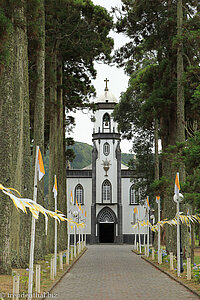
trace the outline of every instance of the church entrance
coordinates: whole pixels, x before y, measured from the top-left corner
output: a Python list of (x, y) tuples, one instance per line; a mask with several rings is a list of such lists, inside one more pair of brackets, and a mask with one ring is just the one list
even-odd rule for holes
[(102, 243), (113, 243), (114, 241), (114, 223), (99, 223), (99, 242)]
[(107, 207), (103, 207), (98, 214), (97, 218), (98, 232), (98, 239), (99, 243), (112, 243), (116, 242), (116, 228), (117, 220), (116, 216), (114, 212), (111, 208)]

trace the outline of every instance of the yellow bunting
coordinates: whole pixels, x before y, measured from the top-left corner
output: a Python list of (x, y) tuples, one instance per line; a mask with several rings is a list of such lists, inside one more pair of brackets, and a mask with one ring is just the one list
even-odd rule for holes
[(27, 213), (27, 212), (26, 208), (28, 208), (32, 214), (35, 219), (38, 219), (39, 215), (39, 213), (42, 213), (45, 217), (46, 221), (48, 221), (48, 216), (49, 216), (57, 220), (58, 222), (63, 221), (67, 221), (68, 223), (75, 224), (75, 225), (80, 227), (84, 227), (85, 225), (86, 224), (82, 223), (79, 224), (71, 219), (67, 219), (63, 213), (57, 210), (56, 212), (45, 209), (44, 207), (30, 199), (26, 198), (20, 198), (14, 195), (11, 190), (12, 190), (19, 194), (19, 192), (18, 191), (14, 189), (10, 189), (6, 188), (1, 184), (0, 185), (0, 191), (1, 189), (3, 193), (10, 197), (14, 204), (16, 208), (21, 210), (25, 213)]

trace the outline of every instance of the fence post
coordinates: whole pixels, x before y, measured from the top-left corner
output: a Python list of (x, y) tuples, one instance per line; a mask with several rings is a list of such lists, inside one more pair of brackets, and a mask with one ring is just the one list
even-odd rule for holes
[(60, 270), (63, 270), (63, 255), (61, 251), (59, 254), (60, 266)]
[(187, 258), (187, 280), (191, 280), (191, 258)]
[(70, 250), (71, 248), (71, 260), (73, 260), (73, 255), (74, 257), (73, 252), (73, 246), (71, 246)]
[(69, 249), (67, 249), (66, 252), (66, 265), (69, 265)]
[(152, 247), (152, 260), (156, 259), (155, 258), (155, 254), (154, 247)]
[(170, 252), (170, 270), (174, 270), (173, 263), (173, 252)]
[(161, 264), (162, 264), (162, 250), (159, 250), (158, 253), (158, 263)]
[(51, 264), (50, 277), (51, 280), (54, 280), (54, 259), (52, 256), (51, 260)]
[(13, 299), (19, 299), (19, 280), (20, 276), (19, 275), (15, 275), (13, 278)]
[(40, 276), (41, 266), (40, 265), (36, 265), (36, 292), (39, 293), (40, 293)]

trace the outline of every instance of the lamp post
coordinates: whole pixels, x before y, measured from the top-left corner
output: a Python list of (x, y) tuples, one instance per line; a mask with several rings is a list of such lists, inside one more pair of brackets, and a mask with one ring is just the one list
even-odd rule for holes
[(180, 203), (183, 199), (184, 198), (182, 194), (181, 193), (175, 194), (174, 195), (173, 199), (177, 204), (177, 274), (179, 278), (181, 273), (184, 271), (183, 266), (183, 256), (181, 240), (181, 229), (179, 216), (180, 208)]
[[(152, 216), (151, 214), (150, 218), (152, 221), (153, 227), (155, 223), (154, 209), (150, 210), (152, 211)], [(153, 246), (154, 240), (154, 233), (152, 230), (151, 235), (151, 240)]]

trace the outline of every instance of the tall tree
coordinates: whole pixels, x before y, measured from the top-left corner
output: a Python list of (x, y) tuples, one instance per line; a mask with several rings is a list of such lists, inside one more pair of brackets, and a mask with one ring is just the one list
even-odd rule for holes
[[(26, 28), (26, 1), (20, 0), (15, 3), (8, 1), (1, 1), (1, 6), (4, 11), (4, 14), (12, 25), (12, 32), (7, 36), (9, 45), (8, 49), (10, 54), (9, 67), (6, 66), (2, 73), (1, 82), (2, 94), (4, 109), (1, 113), (3, 122), (1, 129), (4, 130), (7, 122), (9, 131), (8, 136), (8, 143), (9, 156), (6, 152), (1, 152), (1, 160), (7, 164), (5, 171), (9, 170), (10, 174), (6, 173), (4, 175), (8, 178), (2, 182), (6, 185), (15, 187), (22, 194), (26, 197), (30, 196), (31, 189), (30, 159), (30, 134), (29, 130), (30, 126), (29, 115), (28, 75), (27, 35)], [(16, 265), (23, 263), (26, 255), (26, 251), (20, 251), (20, 229), (25, 227), (26, 219), (14, 208), (7, 198), (7, 205), (3, 208), (11, 214), (5, 224), (5, 229), (8, 224), (10, 234), (5, 232), (5, 236), (2, 232), (2, 244), (7, 245), (1, 247), (5, 249), (1, 253), (2, 257), (1, 272), (10, 272), (10, 259)], [(4, 95), (5, 89), (2, 85), (11, 86), (8, 95)], [(10, 114), (6, 115), (7, 121), (5, 122), (5, 113), (10, 109)], [(8, 82), (4, 82), (6, 75)], [(4, 145), (1, 146), (5, 151)], [(9, 102), (7, 100), (9, 96)]]
[[(107, 36), (112, 26), (112, 21), (106, 10), (98, 6), (93, 5), (92, 1), (81, 1), (63, 0), (59, 1), (59, 7), (57, 1), (52, 0), (46, 4), (46, 58), (49, 63), (46, 68), (48, 81), (47, 98), (49, 129), (49, 187), (48, 202), (49, 208), (54, 209), (54, 202), (52, 190), (54, 174), (57, 174), (58, 182), (58, 210), (66, 211), (66, 197), (64, 176), (66, 159), (65, 154), (64, 135), (66, 122), (64, 121), (66, 109), (69, 110), (88, 105), (88, 98), (94, 93), (94, 89), (91, 83), (91, 78), (96, 75), (93, 64), (94, 59), (109, 59), (109, 57), (113, 43), (112, 39)], [(48, 241), (47, 243), (50, 250), (53, 250), (52, 237), (55, 224), (51, 223), (49, 227)], [(66, 228), (61, 228), (61, 232), (65, 233), (65, 237), (60, 234), (58, 239), (60, 247), (65, 247), (66, 235)]]
[[(129, 105), (132, 109), (132, 111), (125, 110), (122, 114), (117, 116), (125, 130), (131, 131), (131, 126), (125, 128), (128, 122), (138, 123), (140, 121), (141, 127), (152, 128), (154, 118), (158, 118), (160, 126), (160, 136), (162, 143), (162, 148), (164, 152), (169, 145), (174, 145), (177, 140), (177, 136), (184, 138), (184, 110), (183, 77), (179, 75), (179, 85), (181, 82), (181, 107), (177, 100), (177, 91), (176, 87), (177, 79), (177, 67), (180, 63), (176, 58), (177, 49), (181, 56), (181, 66), (183, 72), (183, 51), (187, 52), (186, 56), (195, 58), (195, 50), (187, 44), (190, 48), (190, 54), (188, 55), (187, 47), (182, 47), (185, 36), (178, 34), (176, 30), (177, 18), (176, 13), (177, 3), (173, 1), (154, 1), (152, 2), (140, 1), (131, 2), (123, 0), (122, 7), (116, 27), (119, 32), (123, 32), (129, 36), (132, 40), (119, 50), (116, 54), (115, 60), (121, 65), (125, 64), (127, 73), (131, 76), (129, 87), (124, 98), (131, 102)], [(174, 175), (176, 171), (166, 160), (162, 160), (162, 174), (166, 176), (170, 181), (171, 190), (165, 191), (163, 195), (164, 201), (164, 217), (172, 218), (176, 212), (175, 204), (170, 200), (173, 193)], [(190, 14), (196, 4), (191, 1), (184, 1), (184, 35), (186, 32), (186, 27), (192, 29), (191, 19), (193, 19), (195, 13)], [(176, 249), (175, 240), (176, 240), (170, 228), (167, 234), (167, 249), (172, 251)], [(131, 93), (135, 99), (129, 100)], [(136, 107), (137, 112), (132, 113)], [(122, 115), (126, 118), (124, 123)], [(189, 62), (185, 60), (185, 65)], [(177, 113), (181, 108), (181, 113)]]
[[(45, 21), (44, 0), (31, 0), (27, 2), (28, 33), (28, 43), (29, 65), (29, 83), (30, 105), (31, 130), (32, 146), (32, 166), (36, 165), (35, 164), (35, 160), (36, 146), (39, 146), (43, 156), (44, 156), (44, 120), (45, 98)], [(45, 249), (45, 233), (44, 218), (40, 218), (36, 223), (36, 241), (35, 258), (40, 259), (44, 257)], [(37, 202), (42, 205), (44, 205), (44, 182), (42, 178), (42, 182), (38, 182), (38, 191)], [(32, 172), (34, 172), (34, 167), (32, 167)], [(34, 173), (33, 176), (34, 179)]]

